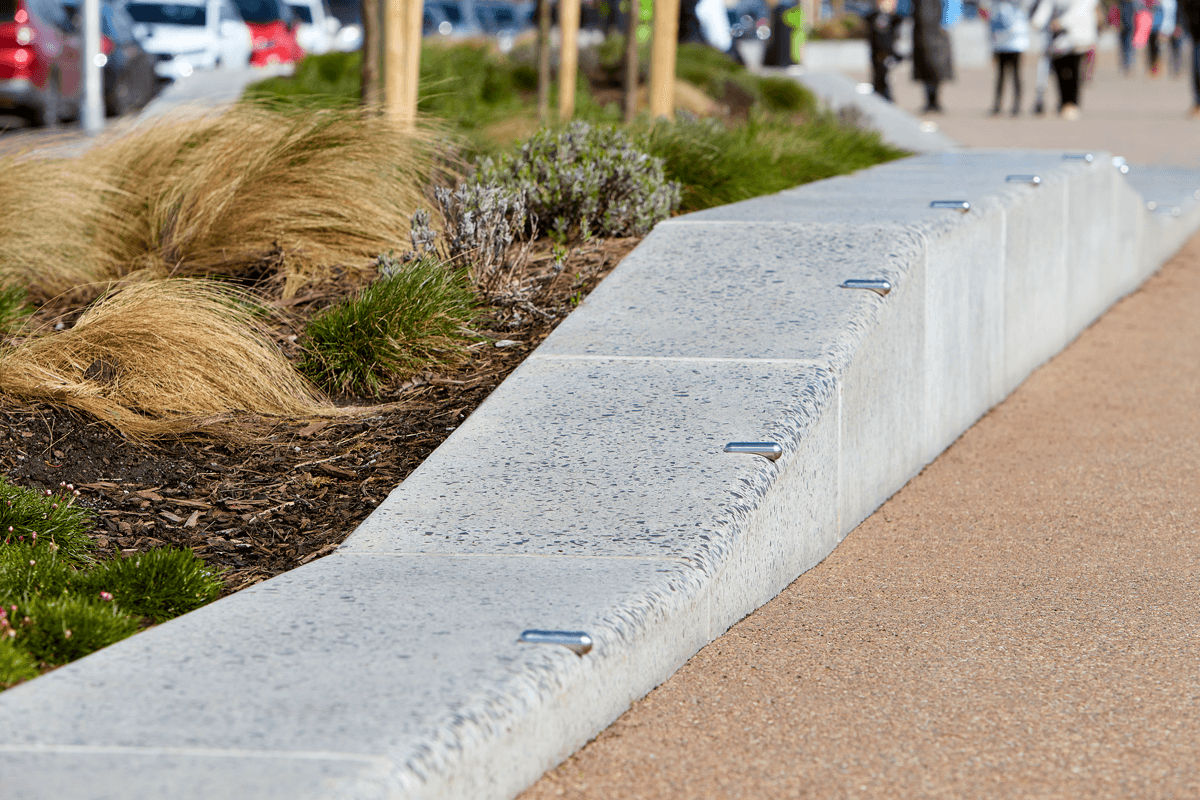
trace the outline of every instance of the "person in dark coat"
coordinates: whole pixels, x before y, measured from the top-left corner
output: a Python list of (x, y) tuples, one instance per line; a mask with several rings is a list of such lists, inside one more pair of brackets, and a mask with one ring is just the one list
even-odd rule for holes
[(939, 83), (954, 79), (951, 45), (948, 33), (942, 26), (944, 12), (942, 0), (913, 0), (912, 5), (914, 22), (912, 55), (913, 63), (913, 80), (924, 84), (926, 92), (926, 105), (923, 113), (940, 113), (942, 109), (938, 100)]
[(888, 78), (888, 70), (900, 59), (895, 46), (899, 36), (899, 28), (903, 19), (896, 12), (896, 0), (876, 0), (875, 5), (865, 16), (868, 33), (869, 48), (872, 64), (874, 92), (887, 100), (892, 100)]
[(1200, 117), (1200, 0), (1179, 0), (1177, 13), (1179, 18), (1182, 19), (1193, 41), (1191, 73), (1192, 81), (1193, 104), (1190, 113), (1193, 118)]

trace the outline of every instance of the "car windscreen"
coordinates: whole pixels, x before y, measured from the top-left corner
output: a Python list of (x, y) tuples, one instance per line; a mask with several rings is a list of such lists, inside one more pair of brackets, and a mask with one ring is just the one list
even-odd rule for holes
[(201, 6), (176, 4), (144, 3), (131, 3), (125, 7), (131, 18), (136, 22), (150, 24), (159, 24), (197, 26), (204, 26), (206, 22), (206, 9)]
[(236, 4), (245, 22), (255, 24), (264, 24), (280, 20), (284, 18), (282, 10), (277, 0), (236, 0)]
[(462, 13), (460, 7), (456, 4), (444, 3), (439, 5), (446, 17), (452, 24), (457, 25), (461, 23), (462, 19)]
[(0, 22), (10, 22), (14, 21), (17, 8), (17, 4), (16, 0), (0, 0)]
[(301, 23), (308, 24), (312, 24), (313, 20), (310, 8), (306, 6), (289, 4), (290, 8), (294, 15)]

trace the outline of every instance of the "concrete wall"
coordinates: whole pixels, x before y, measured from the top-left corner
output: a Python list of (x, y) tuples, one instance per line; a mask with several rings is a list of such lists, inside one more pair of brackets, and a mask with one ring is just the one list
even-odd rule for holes
[[(510, 798), (593, 736), (711, 640), (825, 557), (858, 523), (1117, 298), (1137, 285), (1200, 226), (1194, 201), (1151, 212), (1143, 199), (1150, 190), (1181, 197), (1200, 175), (1151, 178), (1137, 192), (1100, 152), (1092, 163), (1064, 160), (1061, 153), (1005, 151), (927, 155), (663, 223), (333, 555), (232, 596), (0, 695), (0, 796), (30, 798), (435, 798)], [(587, 630), (596, 646), (582, 658), (564, 648), (516, 641), (526, 628)], [(725, 442), (772, 439), (784, 447), (779, 461), (724, 453)], [(887, 278), (895, 288), (886, 296), (838, 287), (847, 278)], [(970, 200), (969, 214), (929, 208), (934, 199)], [(1040, 174), (1040, 187), (1005, 182), (1014, 173)]]

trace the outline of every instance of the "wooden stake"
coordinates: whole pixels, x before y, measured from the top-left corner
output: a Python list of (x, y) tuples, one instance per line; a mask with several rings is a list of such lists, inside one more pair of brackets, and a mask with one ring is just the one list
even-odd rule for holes
[(639, 0), (629, 0), (629, 8), (626, 29), (625, 75), (624, 80), (625, 102), (625, 123), (631, 123), (636, 119), (637, 109), (637, 96), (639, 72), (639, 44), (637, 36), (640, 20), (640, 7)]
[(674, 120), (674, 90), (676, 51), (678, 30), (679, 0), (654, 0), (649, 97), (649, 111), (652, 119), (664, 118)]
[(547, 122), (549, 117), (550, 71), (550, 0), (540, 0), (537, 46), (538, 52), (538, 113), (539, 119), (543, 124)]
[(564, 122), (572, 118), (575, 110), (575, 96), (578, 61), (578, 36), (580, 21), (580, 0), (559, 0), (559, 15), (561, 46), (559, 78), (559, 119)]
[(382, 0), (385, 4), (385, 77), (383, 90), (385, 107), (389, 118), (398, 125), (410, 129), (415, 125), (422, 35), (421, 26), (423, 10), (423, 0)]

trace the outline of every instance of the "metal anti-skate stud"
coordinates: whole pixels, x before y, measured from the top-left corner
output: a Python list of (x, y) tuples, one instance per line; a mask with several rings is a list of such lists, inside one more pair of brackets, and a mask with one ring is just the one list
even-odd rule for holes
[(772, 461), (776, 460), (783, 454), (783, 449), (780, 444), (773, 442), (730, 442), (724, 448), (724, 452), (728, 453), (761, 455)]
[(965, 214), (969, 211), (971, 207), (969, 202), (964, 200), (939, 200), (930, 202), (930, 208), (955, 210)]
[(527, 630), (521, 633), (518, 641), (534, 644), (552, 644), (566, 647), (582, 657), (592, 649), (593, 641), (588, 633), (581, 631)]
[(1006, 176), (1006, 182), (1013, 183), (1026, 183), (1035, 186), (1040, 186), (1042, 182), (1040, 176), (1033, 174), (1017, 174)]
[(891, 291), (892, 286), (889, 281), (882, 279), (848, 279), (838, 286), (841, 288), (852, 289), (864, 289), (873, 291), (881, 296), (885, 296)]

